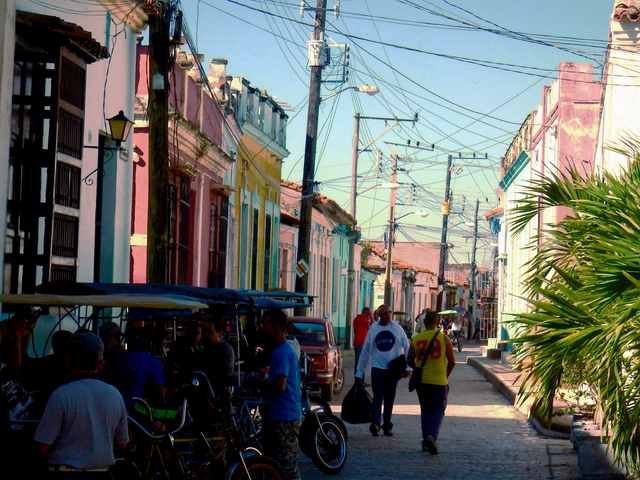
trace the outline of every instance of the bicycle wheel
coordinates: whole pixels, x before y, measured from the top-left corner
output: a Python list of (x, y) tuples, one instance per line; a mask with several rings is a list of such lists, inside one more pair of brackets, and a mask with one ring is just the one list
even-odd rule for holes
[(225, 480), (284, 480), (285, 477), (279, 465), (272, 459), (263, 455), (257, 455), (244, 458), (244, 464), (240, 462), (233, 465), (225, 476)]
[(323, 417), (320, 422), (320, 426), (315, 430), (313, 438), (313, 444), (312, 459), (315, 465), (325, 473), (334, 475), (340, 472), (346, 463), (348, 453), (347, 448), (347, 441), (339, 424), (328, 417)]

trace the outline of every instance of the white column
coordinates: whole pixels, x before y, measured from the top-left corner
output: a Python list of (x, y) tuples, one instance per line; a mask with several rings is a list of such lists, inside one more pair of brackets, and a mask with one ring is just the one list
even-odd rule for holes
[(12, 103), (13, 71), (15, 48), (15, 0), (1, 0), (0, 5), (0, 268), (0, 292), (3, 292), (4, 270), (4, 256), (6, 233), (6, 219), (7, 195), (9, 171), (9, 157)]

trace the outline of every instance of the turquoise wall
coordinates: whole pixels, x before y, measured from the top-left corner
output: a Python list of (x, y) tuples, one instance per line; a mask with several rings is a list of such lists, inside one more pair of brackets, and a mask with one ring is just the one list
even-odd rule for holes
[(347, 292), (347, 274), (349, 254), (349, 237), (351, 230), (348, 226), (341, 224), (334, 228), (332, 235), (332, 281), (333, 285), (332, 308), (332, 321), (337, 339), (338, 343), (344, 343), (346, 338)]

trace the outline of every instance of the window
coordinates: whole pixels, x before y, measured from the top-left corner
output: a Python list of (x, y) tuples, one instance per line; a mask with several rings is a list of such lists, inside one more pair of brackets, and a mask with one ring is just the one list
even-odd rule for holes
[(248, 224), (249, 218), (249, 206), (245, 203), (243, 203), (241, 208), (240, 231), (240, 253), (238, 261), (239, 261), (239, 284), (240, 288), (246, 288), (247, 258), (247, 243), (249, 236)]
[(214, 196), (213, 201), (210, 205), (209, 253), (209, 261), (208, 286), (212, 288), (224, 288), (225, 284), (226, 264), (227, 231), (228, 219), (227, 215), (228, 209), (228, 198), (223, 196)]
[(72, 282), (76, 281), (76, 267), (72, 266), (52, 265), (50, 273), (50, 281), (67, 281)]
[(288, 272), (289, 264), (289, 250), (283, 248), (281, 252), (280, 275), (280, 280), (279, 287), (284, 290), (288, 289), (288, 282), (287, 282), (289, 271)]
[(258, 237), (259, 215), (259, 209), (254, 209), (253, 217), (252, 240), (251, 270), (251, 284), (250, 288), (255, 290), (257, 287), (257, 269), (258, 247)]
[(56, 174), (55, 192), (56, 203), (63, 206), (78, 209), (80, 204), (80, 193), (81, 171), (79, 168), (70, 165), (63, 162), (58, 162)]
[(191, 199), (191, 181), (189, 177), (181, 176), (179, 183), (179, 189), (180, 187), (178, 210), (179, 219), (177, 240), (178, 256), (178, 263), (177, 267), (178, 273), (178, 283), (189, 284), (191, 280), (189, 277), (191, 257), (190, 256)]
[(79, 224), (78, 219), (79, 218), (55, 213), (54, 217), (53, 240), (52, 249), (53, 255), (72, 258), (77, 256), (78, 244), (78, 230)]
[(82, 159), (83, 137), (83, 119), (70, 113), (63, 109), (59, 109), (58, 151), (68, 155), (77, 159)]
[(63, 56), (61, 64), (61, 74), (62, 80), (60, 84), (60, 98), (81, 110), (84, 110), (85, 98), (85, 70), (81, 67)]
[(337, 313), (339, 306), (340, 284), (340, 266), (339, 259), (333, 258), (333, 277), (332, 300), (332, 311)]
[(263, 274), (264, 280), (263, 288), (266, 290), (270, 287), (271, 271), (271, 260), (272, 238), (272, 216), (267, 213), (265, 223), (265, 235), (264, 242), (265, 246), (264, 253), (264, 270)]

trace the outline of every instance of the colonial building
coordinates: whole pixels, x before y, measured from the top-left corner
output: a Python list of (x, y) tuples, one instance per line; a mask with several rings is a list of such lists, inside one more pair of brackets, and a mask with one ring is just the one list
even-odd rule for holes
[(235, 215), (237, 219), (236, 231), (237, 287), (242, 288), (267, 290), (278, 286), (279, 265), (278, 261), (280, 226), (280, 185), (282, 162), (290, 154), (286, 148), (286, 139), (287, 115), (278, 102), (265, 91), (254, 86), (244, 77), (228, 77), (230, 104), (242, 133), (239, 144), (235, 177)]
[[(220, 104), (215, 93), (205, 85), (198, 66), (200, 59), (182, 51), (177, 51), (175, 64), (170, 72), (169, 165), (170, 170), (169, 181), (169, 263), (168, 274), (170, 282), (217, 288), (231, 286), (231, 269), (229, 265), (233, 257), (227, 255), (229, 245), (233, 245), (236, 233), (229, 228), (229, 197), (233, 189), (233, 172), (236, 146), (224, 138), (235, 138), (229, 131), (224, 106)], [(135, 142), (136, 160), (134, 164), (131, 251), (131, 281), (139, 283), (146, 282), (147, 262), (148, 185), (149, 134), (146, 110), (149, 80), (149, 61), (148, 46), (138, 45), (136, 87), (137, 100), (136, 107)]]
[(24, 0), (4, 0), (0, 8), (0, 95), (2, 112), (0, 130), (0, 177), (9, 180), (7, 193), (0, 186), (0, 198), (8, 199), (6, 220), (3, 215), (4, 205), (0, 209), (0, 220), (6, 227), (4, 254), (4, 292), (29, 292), (45, 280), (112, 281), (127, 281), (129, 276), (129, 227), (131, 196), (132, 146), (130, 137), (119, 150), (113, 148), (105, 120), (122, 110), (127, 117), (133, 118), (136, 34), (145, 26), (147, 18), (139, 3), (132, 0), (96, 2), (93, 15), (86, 15), (75, 1), (57, 0), (55, 12), (43, 4)]
[[(504, 214), (499, 233), (500, 298), (498, 303), (499, 330), (500, 338), (504, 340), (509, 336), (508, 322), (512, 314), (526, 311), (528, 307), (523, 281), (526, 277), (528, 263), (544, 240), (543, 231), (546, 225), (556, 223), (568, 213), (566, 209), (554, 208), (546, 209), (530, 221), (519, 235), (514, 233), (512, 224), (511, 213), (531, 181), (541, 175), (563, 174), (572, 167), (585, 174), (593, 172), (593, 161), (596, 145), (602, 88), (599, 82), (593, 80), (593, 67), (589, 64), (561, 63), (558, 72), (558, 80), (543, 88), (542, 103), (526, 118), (503, 158), (502, 165), (503, 176), (500, 185)], [(496, 212), (496, 216), (502, 216), (501, 212)]]
[(627, 138), (636, 141), (640, 132), (638, 125), (638, 113), (640, 109), (640, 76), (637, 72), (637, 60), (640, 53), (640, 18), (638, 14), (640, 3), (636, 0), (615, 0), (609, 31), (609, 39), (603, 76), (602, 110), (599, 126), (597, 147), (595, 151), (595, 164), (598, 171), (617, 173), (628, 164), (628, 158), (615, 149), (624, 146), (622, 142)]
[[(352, 301), (352, 311), (356, 312), (358, 307), (371, 306), (372, 279), (373, 274), (369, 272), (364, 273), (364, 281), (360, 265), (361, 246), (356, 244), (354, 249), (355, 293), (354, 298), (347, 298), (348, 276), (348, 255), (350, 243), (353, 239), (355, 220), (333, 200), (321, 195), (316, 195), (313, 202), (312, 221), (312, 233), (310, 253), (309, 293), (315, 297), (310, 315), (331, 320), (339, 342), (344, 343), (347, 338), (347, 310), (348, 302)], [(281, 186), (281, 227), (279, 288), (293, 290), (295, 286), (295, 268), (297, 256), (301, 186), (296, 183), (282, 181)], [(361, 291), (369, 298), (361, 298)]]

